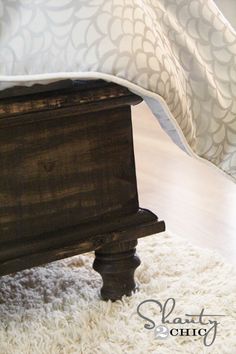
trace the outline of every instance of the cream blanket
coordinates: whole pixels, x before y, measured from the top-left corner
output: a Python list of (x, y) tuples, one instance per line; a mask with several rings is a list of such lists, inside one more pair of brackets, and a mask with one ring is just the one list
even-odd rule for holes
[[(143, 96), (159, 119), (161, 124), (176, 143), (192, 155), (197, 156), (211, 162), (236, 180), (236, 32), (216, 6), (214, 0), (0, 0), (0, 89), (20, 84), (29, 85), (35, 82), (49, 82), (65, 78), (100, 78), (123, 85)], [(225, 0), (216, 0), (219, 6)]]

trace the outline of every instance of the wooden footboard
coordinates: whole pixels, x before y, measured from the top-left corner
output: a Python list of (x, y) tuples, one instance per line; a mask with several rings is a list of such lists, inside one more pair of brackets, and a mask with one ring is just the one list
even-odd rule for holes
[[(136, 242), (137, 238), (163, 231), (165, 226), (154, 214), (139, 207), (136, 181), (130, 105), (139, 103), (141, 99), (123, 87), (102, 81), (80, 82), (65, 81), (49, 85), (36, 85), (31, 88), (16, 88), (3, 91), (0, 96), (0, 275), (6, 274), (84, 252), (96, 250), (99, 261), (95, 261), (95, 269), (102, 274), (107, 271), (107, 259), (114, 263), (115, 254), (130, 251), (130, 242)], [(121, 288), (110, 292), (112, 277), (102, 277), (106, 284), (102, 298), (115, 300), (125, 293), (130, 295), (134, 285)], [(121, 273), (118, 278), (130, 285), (130, 278), (122, 276), (122, 263), (134, 268), (139, 264), (135, 261), (127, 264), (127, 257), (123, 255), (123, 261), (115, 262)], [(108, 253), (110, 246), (112, 257), (102, 257), (103, 252)], [(131, 250), (133, 257), (135, 253)]]

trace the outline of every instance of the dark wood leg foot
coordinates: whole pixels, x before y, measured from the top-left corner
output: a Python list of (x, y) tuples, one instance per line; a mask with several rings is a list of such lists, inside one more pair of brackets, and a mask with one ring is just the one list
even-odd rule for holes
[(114, 301), (122, 298), (123, 294), (129, 296), (137, 289), (134, 279), (134, 274), (135, 270), (141, 263), (139, 258), (136, 254), (136, 250), (137, 240), (132, 240), (132, 241), (116, 243), (111, 243), (104, 246), (95, 251), (95, 259), (93, 265), (94, 270), (95, 270), (101, 274), (103, 281), (103, 286), (101, 290), (101, 295), (104, 300), (110, 300)]

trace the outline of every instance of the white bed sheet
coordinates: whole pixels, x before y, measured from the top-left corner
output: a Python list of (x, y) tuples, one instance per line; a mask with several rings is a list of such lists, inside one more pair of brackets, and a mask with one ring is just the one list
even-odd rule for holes
[(212, 0), (49, 0), (0, 0), (0, 89), (18, 85), (31, 85), (36, 82), (46, 83), (65, 78), (80, 79), (102, 79), (115, 82), (125, 86), (144, 97), (166, 131), (179, 146), (193, 156), (204, 160), (218, 167), (234, 180), (236, 179), (236, 34), (233, 21), (236, 17), (236, 3), (231, 0), (215, 0), (220, 11)]

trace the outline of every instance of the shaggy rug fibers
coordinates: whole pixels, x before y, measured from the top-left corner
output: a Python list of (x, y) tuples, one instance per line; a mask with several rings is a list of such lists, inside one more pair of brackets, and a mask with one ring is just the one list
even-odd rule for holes
[[(72, 353), (95, 354), (153, 353), (157, 354), (194, 353), (236, 354), (236, 269), (228, 264), (219, 255), (214, 252), (197, 248), (174, 236), (164, 233), (140, 240), (137, 250), (142, 260), (142, 264), (136, 271), (136, 277), (141, 289), (131, 297), (126, 297), (115, 303), (100, 301), (99, 292), (101, 281), (99, 274), (92, 270), (93, 254), (88, 253), (0, 278), (0, 354), (68, 354)], [(225, 315), (214, 319), (219, 322), (215, 342), (207, 348), (203, 343), (204, 336), (169, 336), (165, 339), (157, 338), (158, 329), (148, 329), (143, 326), (152, 323), (137, 313), (137, 306), (144, 300), (153, 299), (163, 303), (169, 298), (174, 298), (176, 302), (175, 308), (168, 318), (172, 320), (176, 317), (186, 318), (185, 313), (197, 315), (204, 308), (205, 314)], [(157, 328), (161, 323), (160, 307), (155, 302), (147, 302), (139, 308), (143, 315), (154, 321)], [(191, 324), (187, 325), (169, 324), (167, 328), (210, 328), (209, 325)]]

